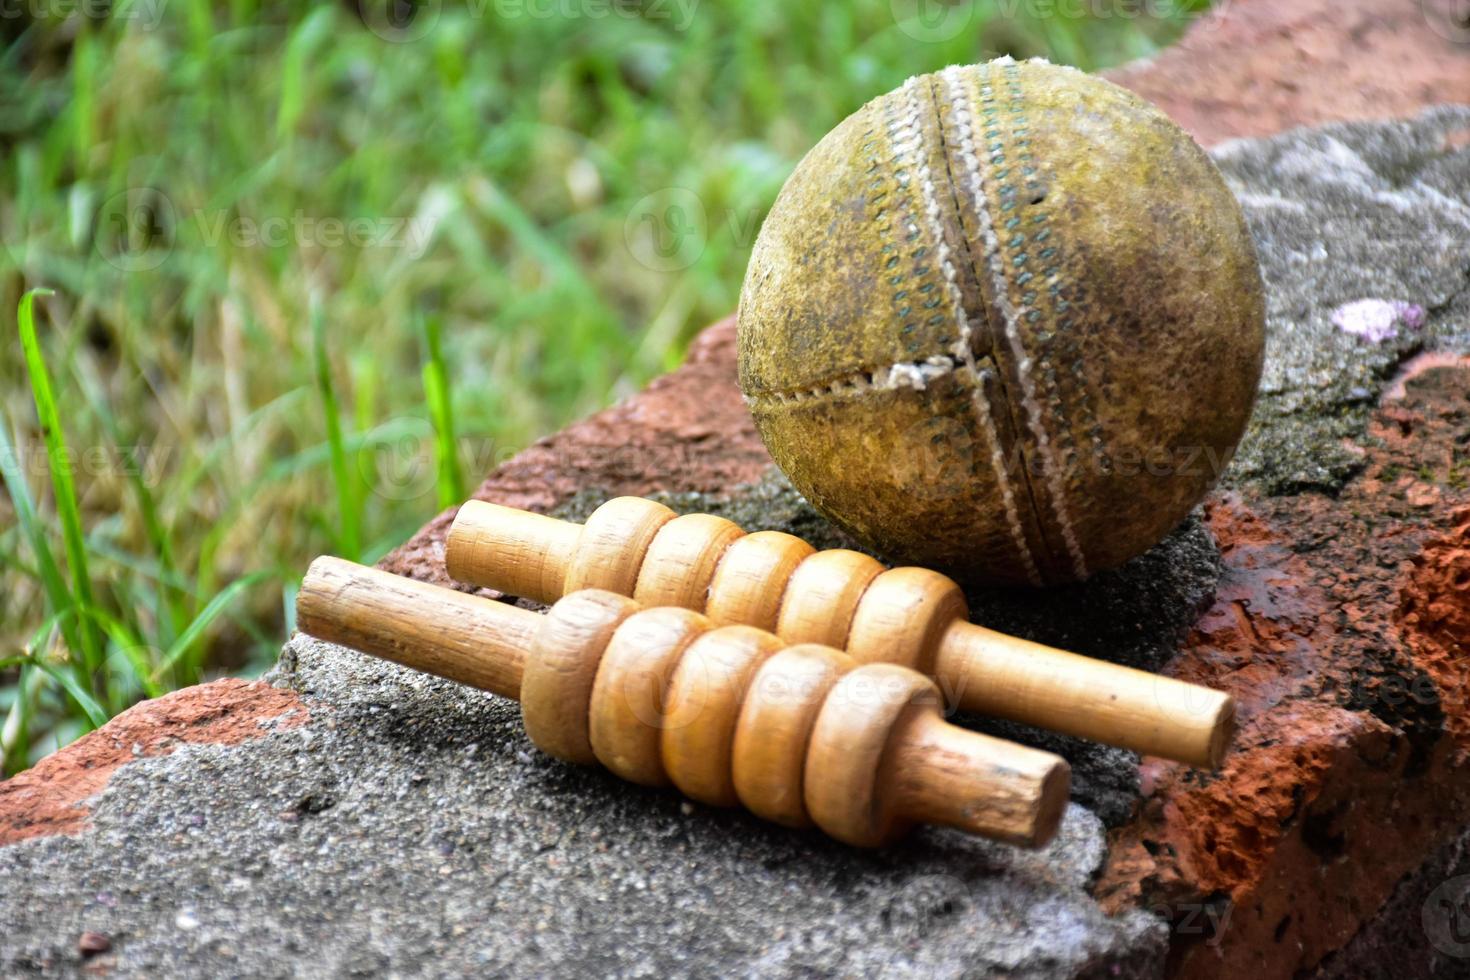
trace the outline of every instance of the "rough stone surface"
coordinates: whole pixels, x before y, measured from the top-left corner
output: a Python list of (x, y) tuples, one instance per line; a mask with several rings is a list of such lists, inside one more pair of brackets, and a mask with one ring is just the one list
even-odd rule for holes
[[(1459, 661), (1470, 638), (1469, 364), (1466, 339), (1470, 257), (1436, 235), (1405, 236), (1380, 253), (1372, 227), (1350, 223), (1392, 193), (1407, 222), (1438, 228), (1470, 185), (1470, 149), (1453, 149), (1470, 111), (1438, 109), (1413, 122), (1342, 126), (1227, 147), (1216, 156), (1246, 208), (1272, 289), (1273, 410), (1260, 412), (1246, 440), (1313, 457), (1346, 442), (1356, 463), (1328, 485), (1277, 479), (1292, 455), (1267, 451), (1162, 545), (1114, 573), (1063, 590), (973, 592), (976, 618), (1032, 637), (1229, 688), (1241, 702), (1242, 735), (1218, 775), (1001, 725), (991, 729), (1066, 753), (1078, 782), (1060, 840), (1035, 854), (932, 830), (872, 855), (559, 765), (531, 750), (511, 704), (297, 637), (269, 680), (310, 710), (310, 722), (229, 747), (192, 745), (120, 768), (91, 806), (90, 830), (23, 840), (4, 849), (9, 881), (0, 900), (0, 973), (61, 973), (102, 963), (119, 975), (430, 973), (698, 973), (1073, 976), (1284, 976), (1377, 955), (1370, 919), (1457, 866), (1457, 854), (1433, 863), (1466, 823), (1469, 728)], [(778, 476), (742, 488), (666, 495), (669, 502), (843, 543)], [(1361, 293), (1423, 304), (1425, 323), (1381, 344), (1343, 343), (1324, 311)], [(1326, 197), (1340, 216), (1322, 253), (1309, 248), (1302, 216)], [(612, 478), (559, 501), (573, 515), (628, 487)], [(1281, 175), (1325, 160), (1351, 176), (1295, 186)], [(1463, 961), (1422, 939), (1415, 948), (1447, 977)], [(1344, 391), (1336, 376), (1347, 371), (1366, 392)], [(1337, 426), (1308, 424), (1325, 412)]]
[(1429, 103), (1470, 103), (1470, 27), (1463, 7), (1452, 0), (1221, 0), (1180, 42), (1156, 56), (1107, 73), (1109, 77), (1156, 104), (1207, 147), (1231, 138), (1272, 135), (1289, 127), (1410, 116)]
[(602, 773), (565, 766), (534, 752), (512, 703), (297, 637), (271, 679), (298, 691), (314, 708), (314, 723), (227, 750), (194, 746), (122, 770), (95, 804), (93, 829), (84, 836), (27, 841), (4, 852), (12, 887), (0, 903), (0, 975), (75, 969), (77, 940), (86, 930), (110, 937), (113, 974), (147, 976), (439, 974), (443, 975), (958, 975), (1002, 971), (1017, 978), (1074, 975), (1105, 963), (1125, 967), (1111, 976), (1152, 977), (1164, 947), (1165, 928), (1144, 911), (1108, 918), (1085, 890), (1104, 856), (1105, 833), (1097, 817), (1074, 805), (1054, 845), (1035, 854), (945, 831), (925, 831), (899, 848), (871, 854), (631, 786)]
[[(1330, 127), (1296, 139), (1272, 142), (1264, 154), (1257, 143), (1231, 143), (1214, 154), (1249, 213), (1260, 249), (1272, 253), (1262, 263), (1268, 277), (1268, 315), (1273, 322), (1252, 434), (1228, 473), (1230, 485), (1253, 484), (1270, 495), (1312, 489), (1333, 494), (1364, 464), (1356, 445), (1385, 385), (1408, 358), (1441, 342), (1460, 348), (1469, 339), (1470, 294), (1465, 291), (1465, 270), (1470, 264), (1470, 208), (1466, 208), (1461, 154), (1443, 151), (1470, 132), (1462, 110), (1429, 113), (1422, 125)], [(1333, 311), (1365, 298), (1407, 301), (1426, 312), (1423, 324), (1402, 324), (1393, 336), (1369, 343), (1333, 323)]]
[(306, 723), (309, 710), (291, 692), (263, 683), (224, 679), (137, 705), (71, 745), (68, 751), (53, 754), (30, 769), (0, 783), (0, 847), (29, 837), (80, 832), (86, 827), (89, 813), (86, 801), (102, 790), (115, 770), (139, 758), (165, 755), (186, 743), (234, 745), (273, 729), (294, 727)]
[[(1313, 976), (1318, 980), (1399, 980), (1407, 978), (1470, 976), (1470, 921), (1466, 918), (1470, 905), (1470, 831), (1463, 832), (1430, 856), (1418, 870), (1401, 880), (1375, 919), (1346, 945), (1326, 958)], [(1429, 942), (1405, 942), (1405, 937), (1425, 936)]]

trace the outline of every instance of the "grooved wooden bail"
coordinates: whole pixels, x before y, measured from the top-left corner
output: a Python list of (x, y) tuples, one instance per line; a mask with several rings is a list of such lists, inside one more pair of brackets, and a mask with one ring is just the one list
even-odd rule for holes
[(650, 786), (673, 784), (695, 798), (716, 805), (742, 803), (758, 815), (795, 827), (814, 824), (838, 839), (864, 847), (887, 843), (915, 823), (940, 823), (1031, 847), (1052, 837), (1066, 804), (1067, 764), (1056, 756), (959, 729), (943, 721), (935, 684), (914, 671), (892, 664), (861, 665), (839, 650), (809, 643), (784, 649), (775, 635), (747, 626), (714, 627), (704, 615), (677, 606), (640, 610), (634, 601), (606, 591), (581, 590), (557, 602), (546, 616), (325, 557), (312, 564), (298, 598), (298, 620), (305, 631), (380, 656), (522, 699), (527, 730), (537, 747), (572, 762), (599, 762), (624, 778)]
[(568, 523), (476, 501), (465, 504), (449, 534), (447, 551), (450, 574), (461, 581), (549, 601), (573, 587), (594, 581), (650, 604), (679, 606), (701, 612), (718, 624), (742, 623), (773, 630), (788, 644), (819, 643), (847, 650), (859, 662), (896, 662), (933, 676), (949, 704), (1202, 767), (1218, 767), (1234, 733), (1234, 702), (1226, 693), (1017, 639), (970, 623), (962, 592), (952, 579), (919, 567), (887, 569), (869, 556), (846, 550), (814, 551), (798, 538), (776, 532), (744, 533), (729, 521), (704, 514), (676, 517), (662, 504), (620, 497), (601, 506), (583, 529)]
[(592, 764), (598, 760), (592, 741), (590, 718), (594, 687), (603, 654), (619, 626), (640, 608), (633, 600), (610, 593), (591, 590), (572, 594), (557, 602), (545, 618), (528, 654), (520, 695), (528, 737), (542, 750), (561, 759), (580, 764)]

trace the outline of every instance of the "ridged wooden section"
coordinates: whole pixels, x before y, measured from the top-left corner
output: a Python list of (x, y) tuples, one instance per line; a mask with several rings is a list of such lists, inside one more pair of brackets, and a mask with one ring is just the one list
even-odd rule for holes
[(862, 664), (839, 650), (815, 644), (784, 645), (775, 635), (747, 626), (716, 627), (701, 613), (678, 607), (639, 609), (635, 601), (601, 590), (581, 590), (557, 602), (546, 616), (331, 558), (320, 558), (309, 569), (298, 597), (298, 622), (313, 636), (511, 696), (522, 695), (527, 732), (538, 747), (569, 762), (601, 764), (622, 777), (647, 786), (675, 785), (693, 798), (714, 805), (742, 804), (757, 815), (793, 827), (814, 825), (838, 839), (861, 847), (886, 844), (917, 823), (937, 823), (1025, 846), (1040, 846), (1053, 836), (1066, 805), (1070, 772), (1064, 759), (950, 725), (942, 719), (939, 691), (931, 680), (912, 670), (886, 663)]
[(1203, 767), (1218, 767), (1234, 733), (1234, 703), (1226, 693), (1014, 638), (971, 623), (960, 587), (942, 574), (919, 568), (887, 568), (869, 556), (846, 550), (816, 551), (796, 537), (776, 532), (748, 534), (724, 518), (707, 515), (675, 516), (660, 504), (618, 497), (595, 512), (585, 527), (474, 500), (462, 506), (447, 543), (449, 572), (463, 582), (549, 601), (577, 586), (596, 580), (647, 605), (677, 606), (701, 613), (717, 625), (742, 624), (773, 630), (787, 644), (816, 643), (845, 650), (857, 663), (897, 663), (933, 677), (952, 705)]

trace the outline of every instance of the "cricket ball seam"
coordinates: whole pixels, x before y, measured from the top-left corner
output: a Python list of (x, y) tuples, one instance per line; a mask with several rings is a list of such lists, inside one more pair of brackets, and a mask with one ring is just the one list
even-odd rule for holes
[(920, 361), (902, 361), (878, 367), (861, 369), (832, 380), (801, 388), (777, 389), (754, 393), (745, 393), (741, 396), (748, 406), (762, 408), (775, 404), (793, 405), (828, 396), (860, 395), (868, 390), (889, 391), (907, 387), (920, 391), (925, 390), (928, 382), (954, 372), (959, 366), (954, 357), (936, 356)]
[[(1044, 403), (1052, 406), (1053, 436), (1067, 458), (1076, 458), (1077, 450), (1072, 427), (1062, 407), (1068, 406), (1090, 439), (1099, 462), (1108, 466), (1108, 456), (1088, 385), (1076, 385), (1064, 394), (1059, 383), (1056, 367), (1048, 352), (1073, 358), (1067, 366), (1074, 376), (1080, 376), (1083, 367), (1068, 313), (1073, 303), (1062, 294), (1062, 260), (1058, 243), (1052, 239), (1049, 210), (1040, 206), (1047, 200), (1047, 190), (1038, 179), (1034, 156), (1030, 150), (1029, 123), (1024, 113), (1018, 63), (1002, 62), (1011, 103), (1010, 111), (1022, 128), (1012, 127), (1015, 147), (1022, 147), (1017, 154), (1033, 225), (1040, 227), (1028, 236), (1018, 215), (1005, 223), (1015, 233), (1007, 244), (1013, 251), (1013, 269), (1019, 269), (1013, 280), (1027, 309), (1025, 319), (1035, 325), (1030, 336), (1041, 352), (1034, 357), (1040, 367), (1039, 377), (1046, 389)], [(1035, 256), (1045, 264), (1041, 271), (1051, 302), (1044, 308), (1038, 305), (1038, 293), (1028, 285), (1036, 276), (1030, 266), (1030, 253), (1014, 251), (1029, 242), (1040, 246)], [(1014, 188), (1007, 184), (1000, 189), (1003, 197), (1008, 191), (1014, 200)], [(1009, 177), (1010, 166), (996, 173), (998, 178)]]
[[(1055, 370), (1048, 358), (1046, 340), (1036, 332), (1030, 338), (1042, 349), (1029, 353), (1030, 362), (1039, 369), (1022, 378), (1023, 386), (1035, 407), (1031, 420), (1037, 433), (1045, 477), (1064, 540), (1077, 577), (1084, 580), (1090, 573), (1065, 504), (1067, 496), (1058, 473), (1057, 455), (1053, 447), (1059, 443), (1064, 451), (1073, 450), (1066, 410), (1069, 406), (1057, 390)], [(1008, 88), (1011, 144), (1016, 151), (1023, 179), (1035, 201), (1038, 189), (1034, 157), (1030, 150), (1030, 128), (1020, 84), (1020, 65), (1008, 57), (998, 62)], [(1034, 274), (1028, 266), (1031, 256), (1024, 250), (1025, 234), (1019, 231), (1004, 244), (1010, 255), (1011, 284), (1021, 291)], [(1016, 351), (1024, 351), (1022, 318), (1029, 323), (1038, 323), (1044, 314), (1035, 305), (1035, 293), (1022, 290), (1018, 309), (1009, 336)], [(1004, 183), (997, 188), (1002, 197), (1009, 196), (1012, 210), (1018, 206), (1014, 184)], [(1049, 403), (1052, 409), (1053, 430), (1046, 429), (1042, 408)], [(1054, 258), (1057, 250), (1054, 244), (1042, 248), (1037, 255), (1043, 259)], [(1045, 386), (1045, 397), (1037, 399), (1028, 379)], [(1012, 165), (1008, 162), (1003, 170), (996, 170), (994, 176), (999, 180), (1009, 179)], [(1049, 216), (1043, 211), (1032, 217), (1036, 224), (1045, 224)], [(1058, 272), (1054, 264), (1043, 272), (1051, 278)], [(995, 65), (986, 65), (987, 77), (994, 77)], [(992, 154), (992, 167), (997, 161)]]
[[(966, 66), (952, 66), (943, 71), (958, 133), (961, 158), (975, 203), (995, 305), (1000, 313), (999, 331), (1014, 358), (1014, 369), (1021, 388), (1022, 411), (1040, 457), (1048, 496), (1076, 575), (1081, 579), (1088, 577), (1089, 572), (1067, 508), (1048, 433), (1041, 421), (1041, 410), (1031, 375), (1032, 361), (1021, 341), (1018, 329), (1020, 316), (1009, 294), (1009, 280), (1002, 262), (1002, 246), (990, 213), (975, 137), (974, 121), (961, 84), (961, 75)], [(989, 80), (988, 72), (982, 79), (977, 76), (982, 104), (993, 105), (996, 95)], [(1004, 160), (1004, 145), (997, 132), (990, 159), (992, 166)], [(985, 273), (974, 265), (975, 258), (972, 253), (972, 272), (979, 278)], [(1002, 63), (1014, 65), (1009, 59), (1002, 59)]]
[(921, 108), (918, 77), (911, 77), (904, 87), (909, 109), (907, 126), (913, 140), (904, 146), (894, 144), (895, 153), (911, 150), (930, 234), (933, 238), (946, 292), (960, 335), (953, 348), (970, 373), (971, 402), (977, 423), (990, 447), (989, 460), (995, 473), (1010, 533), (1026, 572), (1033, 584), (1040, 584), (1041, 578), (1033, 556), (1026, 542), (1016, 505), (1014, 492), (1006, 471), (998, 433), (990, 413), (973, 348), (973, 329), (957, 279), (957, 274), (943, 229), (935, 182), (927, 161), (920, 123)]

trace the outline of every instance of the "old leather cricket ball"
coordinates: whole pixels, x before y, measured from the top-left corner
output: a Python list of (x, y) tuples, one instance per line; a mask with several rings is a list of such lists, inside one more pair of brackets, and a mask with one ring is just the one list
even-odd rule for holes
[(1002, 60), (920, 76), (857, 110), (810, 151), (785, 184), (755, 243), (739, 305), (740, 383), (766, 446), (796, 487), (829, 519), (890, 560), (943, 568), (970, 582), (1042, 584), (1083, 579), (1149, 549), (1182, 520), (1221, 474), (1248, 421), (1262, 366), (1265, 304), (1257, 260), (1240, 208), (1205, 153), (1161, 112), (1110, 82), (1043, 62)]

